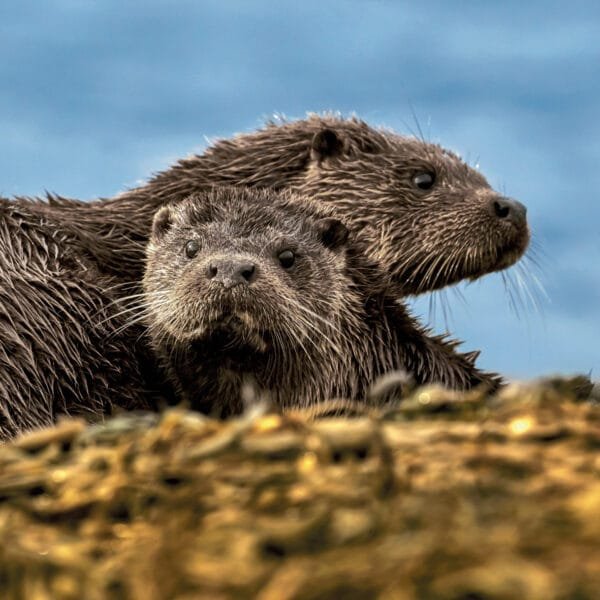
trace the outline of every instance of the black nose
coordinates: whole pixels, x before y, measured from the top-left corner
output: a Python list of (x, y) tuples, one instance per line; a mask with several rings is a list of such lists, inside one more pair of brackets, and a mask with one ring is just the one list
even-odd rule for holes
[(490, 200), (488, 206), (491, 214), (499, 219), (509, 221), (519, 225), (524, 225), (526, 222), (526, 214), (527, 210), (524, 205), (517, 201), (506, 197), (496, 196)]
[(246, 259), (219, 258), (211, 260), (207, 269), (207, 277), (223, 284), (227, 289), (241, 284), (249, 284), (253, 282), (256, 277), (256, 265)]

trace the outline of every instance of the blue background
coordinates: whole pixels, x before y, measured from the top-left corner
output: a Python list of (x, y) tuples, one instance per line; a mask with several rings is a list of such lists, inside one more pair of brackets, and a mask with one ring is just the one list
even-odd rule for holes
[[(529, 300), (513, 267), (512, 284), (507, 287), (498, 274), (460, 288), (442, 295), (417, 300), (414, 309), (439, 330), (448, 328), (470, 348), (482, 348), (481, 366), (519, 378), (554, 372), (592, 371), (596, 379), (600, 368), (600, 201), (600, 2), (479, 2), (303, 1), (149, 1), (141, 2), (64, 0), (28, 1), (4, 0), (0, 6), (0, 195), (38, 195), (47, 190), (78, 198), (109, 196), (134, 185), (183, 156), (206, 148), (207, 139), (255, 129), (276, 111), (294, 119), (310, 111), (337, 110), (405, 133), (416, 132), (415, 116), (428, 139), (454, 149), (473, 164), (477, 163), (494, 187), (528, 205), (538, 267), (525, 261), (525, 282), (539, 306)], [(507, 291), (517, 296), (515, 311)], [(548, 297), (538, 289), (537, 277)]]

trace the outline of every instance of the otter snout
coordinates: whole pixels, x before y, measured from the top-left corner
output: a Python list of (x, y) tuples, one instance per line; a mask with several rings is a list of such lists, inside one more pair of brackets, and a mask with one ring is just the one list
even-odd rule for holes
[(206, 275), (209, 280), (220, 283), (227, 289), (231, 288), (238, 285), (249, 285), (256, 279), (257, 273), (257, 267), (255, 263), (243, 257), (237, 258), (226, 257), (228, 258), (213, 258), (208, 263), (206, 271)]
[(488, 201), (488, 208), (491, 214), (500, 220), (511, 222), (518, 226), (522, 226), (526, 225), (526, 214), (527, 210), (525, 206), (519, 202), (510, 198), (499, 196), (495, 196)]

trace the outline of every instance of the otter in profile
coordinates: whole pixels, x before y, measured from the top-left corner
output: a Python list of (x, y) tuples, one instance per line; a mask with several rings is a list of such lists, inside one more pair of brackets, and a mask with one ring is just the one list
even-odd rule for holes
[(440, 146), (375, 128), (355, 118), (345, 119), (329, 116), (312, 116), (303, 120), (268, 125), (259, 131), (216, 142), (203, 153), (181, 161), (142, 186), (110, 199), (87, 203), (53, 197), (48, 202), (27, 202), (32, 209), (72, 223), (78, 231), (78, 250), (88, 253), (100, 269), (132, 282), (142, 278), (144, 251), (155, 210), (168, 203), (175, 203), (215, 185), (235, 185), (279, 190), (291, 189), (300, 195), (328, 205), (336, 216), (361, 237), (368, 255), (392, 276), (403, 296), (439, 289), (466, 279), (473, 279), (510, 266), (524, 253), (529, 240), (525, 208), (519, 203), (495, 192), (480, 173), (466, 165), (458, 156)]
[(146, 322), (152, 347), (181, 397), (197, 410), (222, 416), (242, 411), (240, 388), (246, 377), (283, 408), (304, 406), (335, 397), (366, 401), (368, 387), (380, 374), (404, 368), (419, 383), (438, 382), (453, 388), (466, 389), (482, 383), (493, 389), (499, 384), (499, 377), (475, 369), (474, 356), (456, 353), (455, 344), (430, 337), (398, 301), (390, 279), (364, 254), (364, 248), (330, 212), (291, 193), (239, 188), (217, 188), (159, 210), (154, 219), (143, 281)]
[(74, 234), (60, 223), (43, 220), (21, 208), (15, 203), (0, 198), (0, 441), (23, 431), (51, 425), (60, 414), (81, 415), (91, 420), (102, 418), (116, 406), (127, 408), (141, 408), (150, 406), (140, 369), (136, 339), (141, 333), (131, 328), (125, 329), (126, 317), (114, 302), (113, 279), (99, 273), (95, 266), (80, 256), (75, 245), (70, 244)]

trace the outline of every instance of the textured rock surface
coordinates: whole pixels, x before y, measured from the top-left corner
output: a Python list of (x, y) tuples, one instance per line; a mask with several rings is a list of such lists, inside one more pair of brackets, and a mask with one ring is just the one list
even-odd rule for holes
[(159, 415), (127, 415), (90, 428), (71, 420), (0, 447), (0, 586), (2, 598), (52, 599), (111, 598), (259, 598), (263, 600), (345, 598), (541, 599), (600, 598), (600, 406), (592, 399), (581, 400), (577, 382), (559, 381), (532, 386), (511, 386), (491, 401), (473, 393), (461, 396), (434, 388), (416, 390), (399, 408), (385, 414), (312, 420), (301, 414), (264, 414), (221, 423), (179, 409)]

